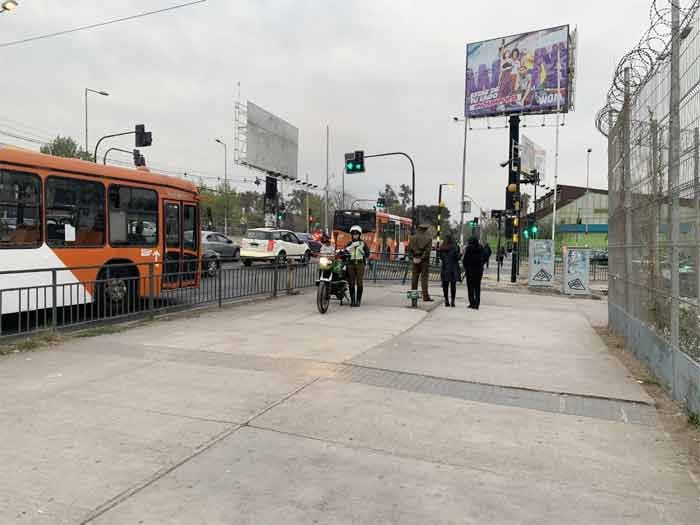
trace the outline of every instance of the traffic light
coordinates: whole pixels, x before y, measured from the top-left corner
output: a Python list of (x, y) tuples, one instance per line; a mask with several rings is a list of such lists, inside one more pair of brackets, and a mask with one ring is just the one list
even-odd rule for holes
[(386, 201), (384, 197), (380, 197), (377, 199), (376, 208), (382, 210), (386, 208)]
[(474, 217), (472, 222), (473, 224), (473, 226), (478, 226), (479, 222), (479, 217)]
[(364, 159), (364, 151), (359, 150), (352, 153), (345, 153), (345, 170), (346, 174), (356, 173), (360, 173), (365, 172)]
[(266, 199), (275, 200), (277, 195), (277, 178), (267, 176), (266, 179), (266, 186), (265, 195)]
[(134, 149), (133, 151), (133, 155), (134, 165), (137, 167), (146, 166), (146, 160), (144, 156), (142, 155), (138, 149)]
[(152, 132), (145, 132), (145, 127), (143, 124), (135, 125), (135, 148), (148, 147), (152, 145)]

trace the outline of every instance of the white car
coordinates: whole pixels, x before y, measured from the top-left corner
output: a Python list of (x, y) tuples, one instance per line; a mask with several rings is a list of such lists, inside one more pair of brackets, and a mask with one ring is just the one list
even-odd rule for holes
[(292, 231), (268, 228), (249, 229), (241, 243), (240, 258), (245, 266), (249, 266), (255, 261), (266, 261), (284, 263), (289, 259), (297, 260), (303, 263), (308, 263), (311, 257), (311, 251), (308, 245), (297, 237)]

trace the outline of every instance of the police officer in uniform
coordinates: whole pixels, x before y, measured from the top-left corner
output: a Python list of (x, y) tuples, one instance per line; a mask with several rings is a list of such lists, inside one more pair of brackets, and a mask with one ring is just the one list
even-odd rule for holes
[(360, 226), (354, 225), (350, 230), (352, 240), (345, 248), (349, 253), (348, 274), (349, 288), (352, 307), (360, 307), (363, 293), (363, 281), (366, 261), (370, 254), (370, 250), (366, 243), (362, 240), (362, 230)]

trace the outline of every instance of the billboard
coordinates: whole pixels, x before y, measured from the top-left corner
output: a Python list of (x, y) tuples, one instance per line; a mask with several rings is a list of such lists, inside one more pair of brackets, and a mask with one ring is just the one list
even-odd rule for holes
[(247, 147), (245, 163), (253, 167), (272, 174), (287, 176), (291, 178), (297, 178), (298, 162), (298, 141), (299, 133), (297, 128), (253, 103), (247, 101)]
[(546, 151), (533, 141), (522, 134), (520, 141), (521, 171), (525, 173), (530, 173), (533, 169), (538, 171), (540, 175), (540, 184), (546, 184)]
[(569, 110), (570, 64), (569, 25), (557, 27), (467, 44), (465, 117), (475, 118), (524, 113), (548, 113)]

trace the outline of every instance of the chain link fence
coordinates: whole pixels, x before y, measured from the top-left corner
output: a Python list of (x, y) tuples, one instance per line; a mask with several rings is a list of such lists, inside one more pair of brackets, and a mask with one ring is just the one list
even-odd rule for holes
[(626, 337), (628, 344), (678, 399), (686, 402), (692, 411), (700, 412), (700, 43), (700, 19), (697, 2), (687, 2), (688, 6), (673, 4), (663, 9), (653, 1), (651, 13), (652, 25), (636, 48), (621, 60), (608, 97), (608, 103), (598, 115), (597, 128), (608, 137), (609, 173), (609, 303), (611, 328)]

